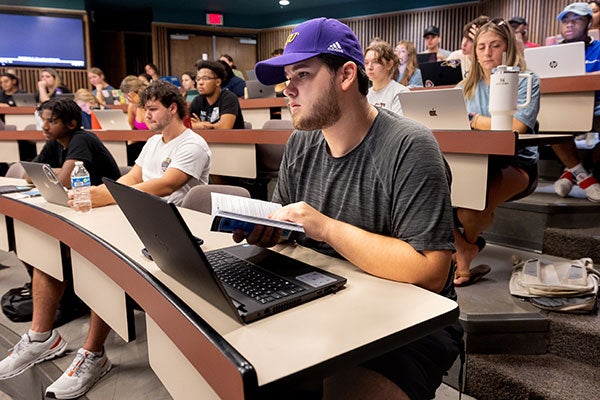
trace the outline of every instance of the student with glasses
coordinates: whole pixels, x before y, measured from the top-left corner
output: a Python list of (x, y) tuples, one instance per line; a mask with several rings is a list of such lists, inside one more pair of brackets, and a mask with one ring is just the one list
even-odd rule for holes
[(244, 129), (244, 122), (238, 98), (234, 93), (228, 90), (221, 90), (221, 85), (226, 79), (226, 70), (220, 62), (200, 60), (197, 65), (196, 83), (199, 94), (190, 105), (190, 114), (193, 129)]
[[(485, 209), (480, 211), (460, 208), (456, 209), (457, 225), (463, 229), (455, 228), (455, 240), (457, 251), (455, 255), (456, 269), (454, 282), (455, 286), (465, 286), (475, 282), (490, 271), (490, 267), (481, 265), (471, 269), (471, 263), (485, 243), (479, 236), (481, 232), (492, 224), (496, 207), (503, 202), (524, 197), (533, 192), (537, 184), (537, 164), (538, 154), (537, 147), (526, 147), (518, 149), (516, 156), (490, 156), (488, 170), (488, 182), (487, 205)], [(491, 126), (491, 117), (489, 112), (490, 82), (493, 69), (503, 64), (518, 67), (522, 71), (526, 71), (526, 64), (522, 53), (518, 51), (516, 38), (512, 29), (508, 22), (494, 19), (480, 27), (474, 39), (474, 51), (471, 56), (472, 67), (467, 77), (459, 84), (463, 89), (467, 107), (471, 118), (471, 128), (477, 130), (489, 130)], [(512, 129), (520, 133), (535, 133), (535, 129), (540, 99), (539, 79), (533, 74), (530, 105), (518, 110), (513, 117)], [(524, 104), (527, 92), (527, 79), (519, 78), (518, 102)]]
[[(600, 74), (600, 42), (591, 38), (587, 33), (592, 23), (593, 11), (589, 4), (580, 2), (567, 5), (557, 18), (560, 22), (561, 34), (563, 38), (563, 43), (569, 43), (583, 41), (585, 45), (586, 73), (591, 74)], [(560, 160), (564, 164), (565, 168), (559, 179), (554, 184), (555, 192), (562, 197), (568, 196), (573, 186), (577, 185), (584, 190), (587, 198), (593, 202), (600, 202), (600, 184), (583, 166), (574, 141), (570, 141), (553, 145), (552, 148)], [(600, 131), (600, 91), (596, 91), (595, 100), (594, 116), (592, 130)]]

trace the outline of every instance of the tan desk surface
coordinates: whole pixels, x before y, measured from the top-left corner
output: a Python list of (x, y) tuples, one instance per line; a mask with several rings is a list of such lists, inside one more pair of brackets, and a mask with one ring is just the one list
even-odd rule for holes
[[(279, 249), (283, 252), (348, 278), (347, 288), (335, 294), (311, 302), (257, 322), (244, 326), (229, 318), (178, 282), (166, 275), (140, 254), (142, 245), (116, 205), (100, 208), (87, 215), (78, 214), (67, 208), (48, 204), (36, 198), (34, 205), (0, 196), (0, 213), (23, 221), (57, 238), (87, 258), (135, 299), (222, 398), (241, 398), (239, 391), (247, 384), (240, 381), (240, 364), (256, 371), (256, 383), (260, 386), (294, 375), (308, 372), (321, 373), (326, 369), (339, 367), (343, 363), (357, 363), (413, 340), (453, 321), (459, 313), (455, 302), (411, 285), (397, 283), (373, 277), (344, 261), (333, 259), (304, 248), (291, 246)], [(208, 250), (233, 244), (230, 235), (208, 231), (210, 216), (187, 210), (181, 210), (193, 233), (205, 239), (204, 249)], [(176, 295), (175, 300), (168, 296), (169, 290)], [(231, 357), (242, 363), (234, 366)], [(188, 306), (193, 312), (185, 312)], [(168, 290), (161, 289), (164, 284)]]

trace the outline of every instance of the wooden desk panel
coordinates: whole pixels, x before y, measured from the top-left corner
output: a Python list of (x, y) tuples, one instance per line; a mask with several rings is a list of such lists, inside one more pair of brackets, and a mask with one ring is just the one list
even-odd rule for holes
[(549, 78), (540, 78), (540, 90), (542, 94), (558, 93), (586, 92), (600, 90), (600, 76), (586, 74), (586, 75)]
[(75, 293), (111, 327), (124, 341), (128, 342), (135, 339), (133, 313), (128, 309), (126, 301), (126, 294), (118, 285), (92, 263), (75, 250), (71, 250), (71, 257), (74, 289)]

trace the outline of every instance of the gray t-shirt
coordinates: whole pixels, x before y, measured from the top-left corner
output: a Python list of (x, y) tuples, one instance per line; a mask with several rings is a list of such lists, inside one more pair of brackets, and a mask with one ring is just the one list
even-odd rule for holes
[[(287, 144), (274, 194), (273, 201), (286, 205), (303, 200), (325, 215), (375, 233), (402, 239), (418, 250), (454, 250), (449, 170), (443, 158), (437, 142), (429, 129), (418, 123), (378, 107), (379, 113), (364, 140), (347, 155), (337, 158), (331, 156), (321, 131), (295, 131)], [(301, 244), (332, 256), (340, 257), (328, 244), (311, 240), (302, 234), (294, 237)], [(442, 293), (448, 295), (447, 287)]]

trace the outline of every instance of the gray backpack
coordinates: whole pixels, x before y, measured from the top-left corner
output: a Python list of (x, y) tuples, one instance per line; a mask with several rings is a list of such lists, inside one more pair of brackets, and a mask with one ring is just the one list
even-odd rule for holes
[(546, 310), (575, 313), (587, 313), (595, 311), (597, 307), (598, 286), (600, 279), (598, 272), (593, 268), (592, 260), (588, 258), (553, 263), (542, 259), (531, 259), (520, 262), (514, 266), (509, 285), (510, 293), (515, 296), (529, 300), (533, 305)]

